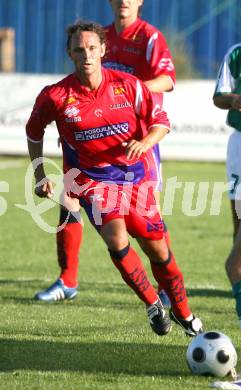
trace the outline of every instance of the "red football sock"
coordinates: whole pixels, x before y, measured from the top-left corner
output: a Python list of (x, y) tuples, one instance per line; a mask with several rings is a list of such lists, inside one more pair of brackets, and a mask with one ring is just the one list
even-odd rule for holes
[(140, 298), (143, 301), (147, 304), (152, 304), (157, 301), (158, 297), (156, 293), (154, 288), (149, 281), (145, 270), (140, 258), (137, 254), (132, 248), (128, 246), (122, 250), (117, 252), (113, 251), (109, 251), (113, 262), (116, 267), (120, 272), (124, 280), (135, 292)]
[(186, 318), (191, 315), (191, 311), (189, 307), (182, 273), (178, 267), (175, 260), (174, 256), (169, 250), (169, 259), (162, 263), (157, 263), (151, 262), (151, 266), (153, 274), (158, 284), (162, 286), (168, 295), (171, 302), (173, 313), (178, 317), (182, 318)]
[(78, 283), (78, 254), (82, 239), (82, 233), (83, 229), (81, 223), (76, 221), (76, 222), (67, 223), (63, 229), (57, 232), (57, 244), (58, 262), (61, 269), (60, 277), (63, 281), (64, 284), (68, 287), (77, 287)]
[[(168, 229), (167, 228), (166, 224), (164, 222), (164, 238), (169, 249), (170, 249), (171, 245), (170, 234)], [(159, 283), (158, 284), (158, 293), (163, 289), (164, 289), (163, 285)]]

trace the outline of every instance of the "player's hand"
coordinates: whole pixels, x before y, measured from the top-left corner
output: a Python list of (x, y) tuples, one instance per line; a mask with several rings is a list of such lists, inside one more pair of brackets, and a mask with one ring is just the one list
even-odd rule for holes
[(133, 139), (127, 143), (124, 142), (122, 145), (126, 147), (126, 151), (127, 159), (130, 160), (136, 159), (140, 158), (141, 155), (146, 152), (148, 148), (142, 141), (138, 141)]
[(41, 180), (42, 181), (36, 183), (35, 188), (35, 193), (38, 197), (43, 198), (52, 198), (54, 194), (53, 185), (53, 183), (47, 178), (45, 178)]
[(232, 108), (236, 110), (241, 111), (241, 95), (237, 95), (233, 97), (232, 102)]

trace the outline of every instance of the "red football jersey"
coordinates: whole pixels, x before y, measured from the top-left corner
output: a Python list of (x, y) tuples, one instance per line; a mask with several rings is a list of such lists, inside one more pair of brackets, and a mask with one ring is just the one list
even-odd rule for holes
[[(71, 74), (59, 82), (44, 88), (37, 98), (33, 110), (26, 127), (27, 136), (31, 140), (37, 142), (42, 139), (46, 126), (55, 120), (59, 133), (63, 149), (64, 165), (65, 172), (71, 168), (78, 168), (85, 177), (100, 181), (110, 181), (120, 184), (124, 182), (127, 173), (129, 181), (136, 183), (142, 179), (145, 171), (147, 157), (143, 154), (139, 160), (127, 160), (123, 143), (127, 142), (133, 139), (141, 139), (150, 126), (159, 125), (169, 128), (169, 122), (165, 112), (159, 106), (154, 104), (151, 93), (146, 86), (135, 77), (118, 71), (109, 70), (102, 68), (102, 83), (97, 90), (89, 91), (82, 85), (75, 74)], [(138, 121), (145, 121), (147, 130), (143, 130)], [(83, 182), (83, 175), (79, 175), (78, 182)]]
[(175, 82), (175, 70), (171, 55), (165, 39), (162, 33), (157, 29), (145, 21), (138, 18), (135, 22), (128, 27), (124, 29), (121, 33), (117, 34), (114, 23), (105, 28), (107, 40), (107, 50), (103, 61), (103, 65), (108, 68), (120, 70), (134, 75), (143, 81), (149, 80), (161, 75), (165, 75), (170, 76), (174, 86)]

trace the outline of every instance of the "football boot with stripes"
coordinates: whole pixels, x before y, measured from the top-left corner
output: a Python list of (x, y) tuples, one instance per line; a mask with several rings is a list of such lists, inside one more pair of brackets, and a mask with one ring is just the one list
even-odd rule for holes
[(77, 294), (78, 293), (77, 288), (72, 288), (66, 287), (61, 279), (58, 279), (56, 282), (47, 289), (43, 291), (37, 293), (34, 298), (39, 301), (50, 302), (54, 302), (64, 300), (70, 300), (75, 298)]
[(193, 337), (194, 337), (203, 332), (203, 327), (202, 323), (200, 319), (194, 316), (193, 317), (190, 321), (179, 318), (174, 314), (172, 310), (170, 310), (170, 317), (172, 321), (173, 321), (181, 327), (188, 336)]
[(171, 330), (171, 323), (170, 319), (161, 302), (162, 301), (157, 301), (156, 303), (147, 306), (147, 313), (150, 325), (153, 331), (160, 336), (165, 335)]

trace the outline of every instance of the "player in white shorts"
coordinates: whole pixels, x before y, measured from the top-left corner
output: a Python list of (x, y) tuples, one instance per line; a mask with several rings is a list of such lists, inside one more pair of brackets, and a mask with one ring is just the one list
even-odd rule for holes
[(232, 286), (233, 294), (236, 301), (236, 309), (241, 326), (241, 226), (240, 222), (241, 214), (241, 129), (241, 42), (230, 48), (226, 54), (221, 65), (218, 76), (215, 90), (213, 98), (214, 104), (219, 108), (228, 110), (227, 120), (227, 124), (233, 128), (234, 130), (229, 139), (227, 151), (227, 174), (230, 185), (229, 196), (231, 203), (233, 221), (234, 235), (234, 243), (231, 251), (226, 263), (226, 271)]

